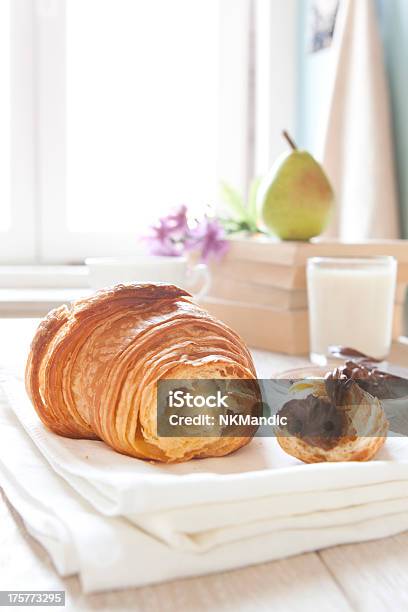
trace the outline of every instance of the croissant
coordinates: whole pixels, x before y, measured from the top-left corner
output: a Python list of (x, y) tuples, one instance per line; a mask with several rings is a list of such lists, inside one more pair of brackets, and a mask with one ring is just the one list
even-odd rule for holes
[(161, 379), (256, 379), (255, 368), (249, 352), (238, 335), (193, 302), (189, 294), (176, 286), (159, 284), (121, 284), (98, 292), (92, 296), (52, 310), (40, 324), (32, 342), (26, 368), (26, 388), (35, 409), (46, 427), (62, 436), (73, 438), (100, 439), (117, 451), (138, 458), (165, 462), (184, 461), (197, 457), (216, 457), (231, 453), (249, 442), (252, 435), (239, 437), (160, 437), (157, 433), (157, 382)]

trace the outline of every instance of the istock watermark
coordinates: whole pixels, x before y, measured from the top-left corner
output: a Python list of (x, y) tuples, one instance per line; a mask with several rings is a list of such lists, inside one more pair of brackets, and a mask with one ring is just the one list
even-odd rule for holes
[(219, 389), (215, 395), (195, 395), (187, 390), (187, 392), (182, 389), (178, 389), (174, 391), (170, 390), (168, 393), (168, 404), (170, 408), (202, 408), (206, 407), (211, 408), (228, 408), (227, 399), (228, 401), (228, 394), (223, 395)]
[(401, 380), (394, 384), (392, 380), (380, 386), (370, 377), (370, 394), (366, 388), (367, 381), (352, 381), (317, 379), (306, 380), (270, 379), (213, 379), (159, 380), (157, 391), (157, 434), (162, 437), (174, 437), (281, 436), (299, 436), (303, 438), (333, 440), (345, 435), (376, 437), (376, 433), (370, 425), (380, 403), (389, 424), (389, 435), (408, 436), (408, 380), (401, 384)]
[(258, 390), (254, 385), (229, 385), (229, 391), (218, 389), (215, 393), (204, 395), (198, 392), (202, 385), (201, 381), (194, 381), (196, 388), (195, 393), (182, 388), (177, 390), (169, 389), (167, 397), (167, 405), (169, 410), (176, 409), (173, 413), (168, 415), (169, 424), (173, 427), (178, 426), (231, 427), (268, 426), (287, 426), (287, 417), (274, 414), (264, 415)]

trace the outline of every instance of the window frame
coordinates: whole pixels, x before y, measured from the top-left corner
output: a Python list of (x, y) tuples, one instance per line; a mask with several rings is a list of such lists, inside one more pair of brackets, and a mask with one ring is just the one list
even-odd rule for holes
[(0, 263), (14, 262), (23, 263), (34, 261), (36, 256), (36, 227), (35, 206), (36, 202), (35, 165), (34, 68), (33, 48), (34, 44), (34, 34), (32, 26), (34, 9), (32, 0), (9, 0), (10, 10), (10, 149), (10, 206), (11, 218), (10, 227), (5, 231), (0, 231)]
[[(65, 221), (66, 201), (66, 74), (66, 0), (13, 0), (11, 4), (12, 74), (12, 231), (0, 234), (1, 245), (0, 263), (81, 263), (86, 256), (116, 256), (134, 254), (138, 249), (136, 233), (70, 232)], [(297, 0), (276, 3), (272, 0), (220, 0), (220, 85), (219, 160), (220, 176), (245, 193), (253, 173), (265, 172), (279, 145), (281, 128), (294, 128), (295, 55), (297, 22), (296, 18)], [(273, 81), (276, 69), (283, 78), (278, 98), (274, 96)], [(275, 39), (286, 58), (283, 67), (273, 57), (281, 54), (276, 52)], [(292, 48), (289, 54), (286, 46), (288, 39)]]
[[(136, 230), (128, 233), (82, 232), (69, 231), (63, 222), (66, 204), (65, 181), (66, 148), (65, 115), (65, 83), (66, 41), (65, 33), (66, 13), (66, 0), (60, 0), (52, 15), (44, 17), (37, 11), (37, 49), (39, 84), (37, 99), (39, 135), (39, 154), (38, 177), (41, 199), (41, 238), (41, 261), (48, 263), (78, 262), (83, 260), (84, 256), (116, 256), (132, 254), (138, 250)], [(251, 0), (223, 0), (219, 3), (220, 11), (220, 53), (221, 75), (219, 154), (220, 172), (240, 188), (244, 187), (247, 160), (246, 135), (247, 105), (247, 46), (246, 42), (248, 17)], [(243, 66), (242, 70), (231, 71), (232, 65)], [(225, 146), (233, 141), (234, 147)]]
[(298, 72), (299, 58), (298, 38), (299, 34), (299, 0), (285, 0), (285, 2), (276, 2), (272, 0), (254, 0), (256, 4), (255, 17), (256, 40), (255, 45), (255, 120), (254, 171), (256, 175), (264, 175), (274, 161), (287, 148), (281, 136), (284, 129), (296, 136), (299, 126), (298, 108), (296, 102), (299, 92)]

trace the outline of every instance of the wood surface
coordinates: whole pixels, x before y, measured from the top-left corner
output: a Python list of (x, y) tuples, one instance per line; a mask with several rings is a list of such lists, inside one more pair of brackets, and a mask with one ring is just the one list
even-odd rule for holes
[(235, 238), (230, 239), (230, 247), (227, 257), (232, 261), (236, 259), (270, 263), (286, 266), (305, 266), (308, 257), (360, 257), (389, 255), (395, 257), (401, 265), (408, 264), (408, 240), (369, 240), (358, 243), (346, 243), (335, 240), (313, 239), (309, 242), (293, 241), (281, 241), (262, 236), (251, 239)]
[[(293, 310), (287, 310), (277, 309), (255, 303), (236, 302), (213, 297), (206, 297), (201, 300), (201, 304), (214, 316), (223, 321), (242, 336), (247, 345), (266, 350), (285, 353), (291, 355), (303, 355), (309, 353), (309, 329), (308, 310), (297, 309)], [(394, 309), (392, 336), (395, 341), (404, 332), (404, 305), (395, 303)]]

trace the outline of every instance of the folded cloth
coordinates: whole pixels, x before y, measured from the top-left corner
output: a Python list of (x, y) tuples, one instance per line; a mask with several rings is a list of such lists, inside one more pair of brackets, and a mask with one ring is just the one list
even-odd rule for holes
[(274, 439), (257, 439), (248, 447), (230, 457), (170, 466), (153, 465), (117, 454), (100, 442), (63, 439), (45, 430), (26, 398), (22, 382), (3, 372), (0, 420), (0, 484), (23, 519), (30, 533), (44, 545), (62, 575), (78, 573), (86, 592), (158, 582), (169, 579), (230, 569), (341, 543), (361, 541), (395, 534), (408, 528), (408, 446), (403, 438), (389, 438), (380, 460), (366, 464), (328, 464), (302, 465), (282, 452)]

